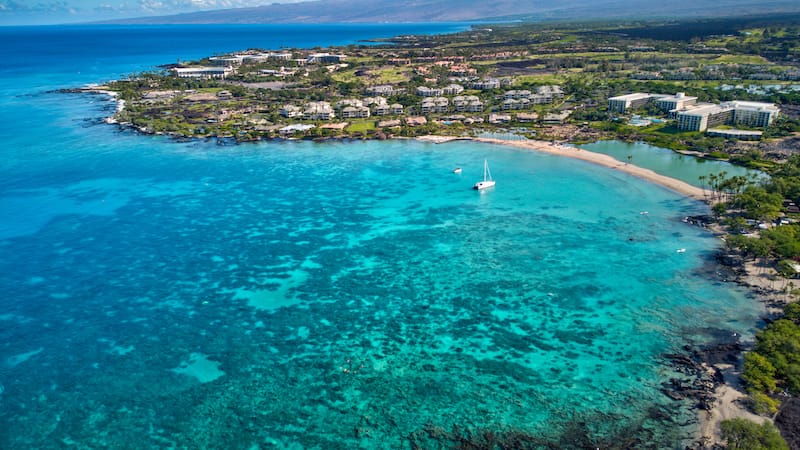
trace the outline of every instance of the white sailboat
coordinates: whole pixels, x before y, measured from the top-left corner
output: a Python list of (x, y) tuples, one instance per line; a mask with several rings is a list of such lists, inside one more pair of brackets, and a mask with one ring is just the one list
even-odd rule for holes
[(481, 190), (495, 186), (495, 182), (492, 178), (491, 173), (489, 169), (487, 160), (485, 158), (484, 165), (484, 176), (482, 181), (479, 181), (474, 184), (473, 189), (477, 190)]

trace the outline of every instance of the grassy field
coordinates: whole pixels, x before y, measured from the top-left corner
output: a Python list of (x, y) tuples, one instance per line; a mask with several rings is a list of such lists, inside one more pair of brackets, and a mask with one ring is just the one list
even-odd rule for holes
[(363, 76), (356, 76), (356, 70), (351, 70), (334, 73), (331, 77), (334, 81), (343, 83), (358, 82), (367, 82), (370, 84), (395, 84), (409, 81), (411, 74), (411, 68), (388, 66), (375, 69), (357, 69), (368, 72)]
[(370, 130), (375, 130), (375, 120), (365, 119), (367, 120), (356, 121), (352, 123), (347, 127), (345, 129), (346, 132), (353, 133), (365, 133)]

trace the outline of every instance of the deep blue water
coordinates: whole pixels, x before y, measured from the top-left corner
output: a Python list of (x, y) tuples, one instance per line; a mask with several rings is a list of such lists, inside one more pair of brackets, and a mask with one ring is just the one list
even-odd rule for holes
[[(179, 27), (152, 33), (152, 27), (46, 27), (0, 29), (5, 42), (16, 42), (0, 75), (0, 213), (0, 448), (411, 448), (412, 440), (429, 449), (455, 425), (462, 430), (517, 431), (565, 446), (586, 437), (600, 446), (634, 430), (652, 448), (681, 448), (697, 426), (689, 404), (668, 399), (658, 389), (672, 374), (660, 356), (689, 342), (702, 343), (721, 330), (750, 338), (761, 308), (736, 286), (710, 281), (704, 267), (719, 244), (712, 236), (679, 220), (687, 214), (707, 212), (705, 206), (643, 181), (582, 162), (502, 147), (460, 142), (436, 145), (412, 141), (311, 143), (284, 141), (221, 147), (212, 141), (183, 142), (120, 131), (101, 122), (115, 106), (100, 96), (57, 94), (52, 89), (102, 81), (167, 62), (252, 47), (311, 45), (330, 39), (330, 30), (307, 28), (293, 42), (282, 27)], [(452, 30), (443, 27), (341, 26), (336, 35), (359, 37)], [(482, 194), (469, 189), (480, 176), (484, 157), (488, 159), (498, 187)]]

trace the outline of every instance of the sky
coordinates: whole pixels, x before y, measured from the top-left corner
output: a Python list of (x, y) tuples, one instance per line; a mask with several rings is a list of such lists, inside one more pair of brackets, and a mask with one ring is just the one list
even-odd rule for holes
[(293, 3), (306, 0), (0, 0), (0, 26), (17, 25), (33, 25), (75, 23), (123, 18), (166, 15), (207, 10), (260, 6), (273, 3)]

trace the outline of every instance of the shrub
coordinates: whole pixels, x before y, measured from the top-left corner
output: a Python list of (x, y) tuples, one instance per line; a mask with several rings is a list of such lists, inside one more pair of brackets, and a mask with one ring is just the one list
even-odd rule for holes
[(780, 402), (777, 400), (772, 398), (765, 394), (760, 392), (756, 392), (751, 395), (753, 412), (760, 415), (773, 415), (777, 413)]
[(739, 418), (722, 421), (720, 425), (722, 437), (728, 442), (728, 448), (736, 450), (753, 450), (758, 449), (781, 450), (789, 450), (788, 446), (781, 436), (777, 428), (771, 422), (765, 422), (760, 424)]
[(742, 376), (749, 392), (753, 393), (758, 392), (773, 392), (776, 388), (776, 383), (775, 376), (776, 370), (772, 363), (767, 358), (756, 352), (750, 352), (745, 355), (744, 369)]

